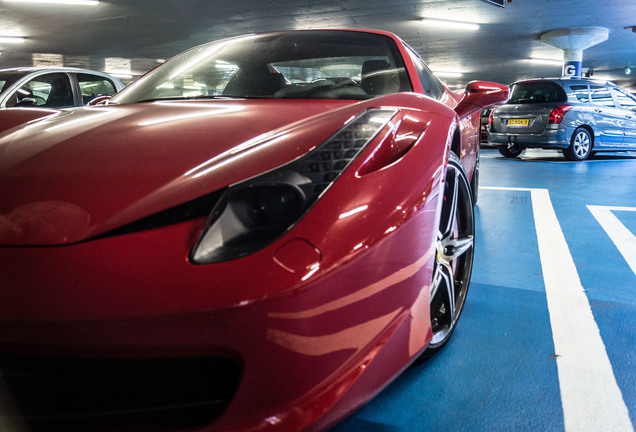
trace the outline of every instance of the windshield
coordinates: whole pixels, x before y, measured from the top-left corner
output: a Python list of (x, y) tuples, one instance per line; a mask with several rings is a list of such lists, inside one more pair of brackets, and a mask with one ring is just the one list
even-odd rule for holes
[(510, 99), (507, 104), (529, 104), (553, 102), (564, 102), (567, 100), (567, 96), (564, 90), (557, 84), (547, 81), (529, 81), (513, 85)]
[(379, 95), (412, 90), (399, 52), (392, 38), (376, 34), (341, 31), (298, 31), (229, 39), (200, 46), (187, 51), (166, 63), (130, 85), (112, 99), (111, 103), (128, 103), (172, 99), (225, 98), (313, 98), (336, 99), (364, 99)]

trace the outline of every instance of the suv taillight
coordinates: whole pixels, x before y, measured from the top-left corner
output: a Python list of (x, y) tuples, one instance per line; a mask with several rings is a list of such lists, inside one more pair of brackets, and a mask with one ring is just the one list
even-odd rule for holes
[(560, 124), (566, 112), (570, 110), (572, 107), (572, 105), (557, 105), (551, 112), (549, 117), (548, 124)]
[(494, 109), (490, 111), (488, 123), (490, 125), (493, 125), (493, 117)]

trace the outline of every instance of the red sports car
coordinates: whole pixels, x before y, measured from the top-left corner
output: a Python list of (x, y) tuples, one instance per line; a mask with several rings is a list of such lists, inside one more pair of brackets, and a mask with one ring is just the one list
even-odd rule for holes
[(0, 360), (5, 397), (0, 398), (16, 430), (119, 430), (276, 431), (325, 430), (370, 399), (412, 362), (441, 348), (453, 332), (466, 297), (472, 268), (474, 226), (472, 205), (477, 194), (480, 110), (506, 101), (509, 88), (495, 83), (472, 81), (460, 95), (450, 91), (433, 75), (418, 55), (395, 35), (378, 31), (331, 30), (283, 32), (239, 37), (194, 47), (154, 70), (102, 104), (65, 111), (13, 109), (0, 113)]

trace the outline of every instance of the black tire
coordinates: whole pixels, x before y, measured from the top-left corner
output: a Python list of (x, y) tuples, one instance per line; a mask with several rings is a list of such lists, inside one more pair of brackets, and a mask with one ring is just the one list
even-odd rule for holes
[(448, 164), (437, 241), (437, 251), (431, 286), (430, 313), (433, 338), (422, 355), (422, 359), (427, 359), (440, 350), (447, 342), (453, 333), (464, 306), (470, 282), (474, 253), (474, 235), (475, 231), (473, 206), (470, 186), (464, 170), (458, 158), (451, 152)]
[(498, 150), (500, 153), (502, 155), (509, 158), (515, 158), (519, 156), (522, 152), (524, 148), (522, 148), (516, 144), (509, 148), (507, 145), (499, 146), (498, 145)]
[(583, 127), (578, 127), (572, 135), (569, 147), (563, 151), (565, 158), (571, 161), (582, 161), (588, 158), (592, 152), (593, 142), (592, 137), (588, 130)]

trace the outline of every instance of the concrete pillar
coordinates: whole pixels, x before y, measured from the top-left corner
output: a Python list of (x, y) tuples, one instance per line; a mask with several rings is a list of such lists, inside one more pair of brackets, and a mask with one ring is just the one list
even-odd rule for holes
[(583, 27), (579, 28), (575, 28), (555, 30), (545, 33), (540, 36), (541, 41), (549, 45), (563, 50), (563, 76), (582, 76), (582, 64), (583, 50), (607, 40), (609, 35), (609, 30), (601, 27)]

